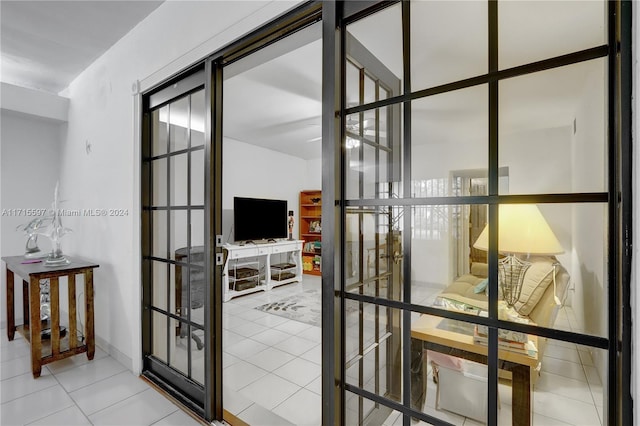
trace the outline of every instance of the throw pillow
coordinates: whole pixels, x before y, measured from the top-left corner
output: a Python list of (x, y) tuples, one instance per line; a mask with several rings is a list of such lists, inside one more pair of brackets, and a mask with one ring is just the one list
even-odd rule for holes
[(486, 278), (483, 280), (474, 287), (474, 292), (475, 294), (479, 294), (485, 292), (488, 284), (488, 278)]
[(472, 262), (471, 269), (470, 271), (472, 275), (479, 277), (484, 278), (488, 277), (488, 267), (487, 263)]
[(528, 316), (538, 303), (547, 288), (552, 281), (553, 277), (555, 261), (549, 258), (544, 258), (541, 257), (529, 259), (531, 265), (526, 271), (520, 296), (514, 307), (521, 315)]

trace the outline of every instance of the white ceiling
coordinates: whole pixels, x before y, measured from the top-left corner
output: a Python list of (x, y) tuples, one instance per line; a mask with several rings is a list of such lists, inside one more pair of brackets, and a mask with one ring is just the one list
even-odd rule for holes
[(305, 159), (321, 158), (321, 123), (322, 105), (321, 101), (322, 57), (321, 24), (317, 23), (311, 27), (297, 33), (271, 46), (224, 69), (224, 86), (223, 127), (225, 136), (238, 140), (267, 148)]
[[(320, 23), (225, 68), (224, 129), (225, 136), (306, 159), (320, 158), (321, 140), (321, 55)], [(61, 90), (85, 67), (159, 5), (158, 1), (116, 2), (10, 1), (2, 0), (2, 81), (56, 92)], [(416, 90), (486, 73), (487, 67), (487, 19), (486, 2), (432, 2), (412, 3), (412, 86)], [(604, 2), (585, 1), (541, 2), (499, 2), (499, 52), (500, 68), (506, 68), (559, 55), (605, 43)], [(513, 132), (535, 128), (564, 126), (571, 123), (587, 80), (595, 74), (604, 81), (606, 61), (598, 60), (523, 77), (506, 80), (500, 83), (500, 132)], [(440, 143), (485, 135), (488, 115), (486, 85), (413, 101), (414, 143)], [(399, 4), (350, 25), (348, 30), (397, 76), (402, 76), (402, 36)]]
[(53, 93), (58, 93), (67, 87), (74, 78), (160, 5), (163, 1), (146, 0), (140, 1), (16, 1), (1, 0), (0, 5), (0, 24), (1, 78), (3, 82)]

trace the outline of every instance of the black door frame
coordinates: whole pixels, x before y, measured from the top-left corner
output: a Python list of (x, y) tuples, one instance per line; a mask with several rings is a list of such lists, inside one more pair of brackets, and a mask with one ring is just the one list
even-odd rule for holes
[[(154, 158), (151, 154), (152, 132), (151, 112), (197, 91), (204, 91), (206, 100), (211, 98), (213, 78), (209, 81), (208, 64), (198, 64), (143, 95), (142, 158), (141, 178), (142, 190), (142, 253), (143, 265), (142, 276), (143, 280), (142, 317), (142, 362), (143, 370), (142, 374), (200, 416), (205, 417), (207, 409), (214, 412), (211, 408), (207, 408), (207, 393), (204, 386), (195, 382), (152, 355), (152, 340), (153, 336), (152, 315), (155, 308), (152, 305), (153, 283), (151, 261), (160, 261), (170, 266), (184, 263), (171, 260), (169, 255), (166, 260), (154, 258), (150, 248), (153, 237), (153, 223), (152, 214), (157, 208), (152, 206), (150, 197), (153, 193), (153, 175), (151, 167)], [(216, 150), (211, 147), (211, 122), (205, 119), (204, 146), (199, 148), (204, 151), (205, 190), (203, 206), (197, 206), (205, 218), (215, 218), (222, 214), (214, 207), (219, 205), (219, 195), (211, 190), (212, 184), (221, 179), (221, 173), (209, 166), (220, 160), (213, 154)], [(221, 322), (210, 316), (210, 311), (205, 309), (205, 316), (202, 330), (206, 336), (214, 336), (214, 339), (205, 338), (204, 359), (205, 364), (204, 379), (205, 384), (216, 381), (217, 368), (211, 363), (222, 356), (215, 343), (215, 337), (220, 335)], [(216, 270), (211, 257), (211, 242), (205, 240), (204, 275), (204, 282), (221, 282), (221, 270)], [(211, 290), (216, 287), (205, 286), (204, 291), (208, 306), (215, 306), (216, 292)], [(190, 234), (191, 224), (188, 220), (187, 229), (187, 246), (191, 247)], [(162, 312), (166, 317), (178, 320), (182, 318), (170, 312)], [(205, 221), (205, 232), (209, 234), (209, 221)], [(191, 178), (191, 164), (187, 171), (189, 182)], [(169, 339), (172, 332), (171, 327), (166, 327)], [(187, 309), (187, 323), (190, 323), (190, 313)], [(187, 348), (191, 348), (191, 339), (187, 339)], [(166, 172), (170, 174), (170, 167), (168, 162)], [(188, 267), (189, 257), (183, 266)], [(190, 325), (201, 329), (197, 324)], [(166, 291), (170, 291), (169, 282)], [(168, 211), (174, 209), (169, 205)], [(192, 365), (189, 357), (188, 365)], [(206, 109), (210, 114), (211, 108)]]
[[(142, 374), (208, 422), (215, 420), (223, 420), (222, 371), (222, 265), (216, 262), (215, 256), (223, 254), (222, 239), (215, 236), (222, 234), (222, 177), (223, 131), (222, 127), (223, 83), (222, 75), (224, 66), (228, 65), (317, 22), (321, 19), (322, 3), (318, 1), (308, 1), (284, 13), (262, 26), (225, 46), (191, 66), (142, 93), (143, 104), (141, 122), (143, 148), (151, 136), (148, 111), (179, 96), (192, 81), (193, 74), (204, 70), (205, 80), (204, 84), (206, 108), (205, 135), (205, 281), (212, 284), (205, 287), (205, 301), (212, 309), (205, 309), (205, 334), (212, 337), (205, 340), (205, 382), (202, 391), (187, 397), (184, 386), (180, 385), (184, 378), (167, 368), (165, 372), (172, 377), (174, 383), (169, 383), (149, 370), (144, 370)], [(144, 162), (149, 156), (142, 151), (143, 165), (141, 169), (142, 206), (149, 206), (149, 171)], [(141, 212), (142, 220), (142, 236), (141, 247), (143, 254), (149, 253), (150, 235), (148, 212), (143, 208)], [(144, 289), (149, 285), (143, 281), (142, 316), (142, 330), (150, 329), (150, 311), (144, 307), (149, 305), (149, 291)], [(150, 353), (151, 342), (149, 334), (143, 334), (142, 364), (145, 369), (145, 354)], [(143, 277), (146, 270), (143, 265)], [(202, 400), (201, 406), (196, 400)]]

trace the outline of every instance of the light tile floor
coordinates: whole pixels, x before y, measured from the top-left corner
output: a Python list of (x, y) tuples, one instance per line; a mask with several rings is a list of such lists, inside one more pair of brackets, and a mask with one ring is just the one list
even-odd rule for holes
[[(319, 425), (321, 420), (321, 328), (258, 311), (255, 307), (298, 291), (320, 286), (319, 278), (305, 276), (304, 283), (279, 287), (268, 293), (257, 293), (232, 300), (224, 305), (223, 317), (224, 337), (224, 408), (251, 425)], [(98, 348), (94, 361), (88, 362), (84, 354), (44, 366), (41, 378), (34, 380), (30, 372), (29, 346), (18, 334), (13, 342), (7, 342), (5, 329), (0, 339), (0, 422), (3, 426), (32, 424), (49, 425), (195, 425), (199, 424), (156, 391)], [(550, 342), (543, 359), (541, 376), (534, 392), (534, 425), (602, 425), (604, 395), (603, 387), (590, 352), (584, 348), (562, 342)], [(429, 379), (425, 412), (459, 425), (478, 425), (477, 421), (435, 408), (435, 385)], [(500, 384), (501, 408), (499, 412), (499, 425), (511, 424), (511, 406), (510, 387)], [(565, 308), (560, 313), (555, 326), (567, 330), (579, 330), (571, 308)], [(385, 426), (402, 424), (402, 416), (394, 411), (385, 422)], [(422, 302), (429, 303), (433, 297), (432, 291), (424, 291)]]
[(43, 366), (41, 378), (33, 379), (30, 369), (30, 353), (28, 343), (17, 333), (14, 341), (9, 342), (6, 337), (6, 329), (2, 329), (0, 340), (0, 424), (4, 426), (15, 425), (45, 425), (49, 426), (86, 425), (200, 425), (195, 420), (141, 379), (135, 376), (124, 366), (98, 347), (93, 361), (89, 362), (84, 353)]
[(321, 284), (319, 277), (305, 275), (303, 282), (281, 286), (267, 292), (260, 292), (233, 299), (223, 305), (224, 351), (223, 368), (224, 391), (223, 398), (225, 408), (242, 420), (252, 425), (320, 425), (321, 418), (321, 328), (315, 326), (259, 311), (256, 307), (308, 289), (319, 288)]
[[(303, 283), (283, 286), (267, 293), (256, 293), (231, 300), (223, 305), (223, 325), (226, 338), (224, 352), (225, 407), (247, 423), (263, 425), (319, 425), (321, 418), (321, 369), (320, 328), (261, 312), (253, 308), (265, 303), (275, 301), (287, 295), (320, 286), (319, 278), (305, 275)], [(589, 426), (602, 424), (603, 389), (589, 350), (563, 342), (550, 341), (543, 357), (541, 374), (534, 391), (534, 425), (542, 426), (563, 425)], [(482, 423), (445, 411), (435, 409), (436, 386), (429, 376), (425, 412), (458, 425), (477, 425)], [(500, 396), (499, 425), (511, 425), (511, 390), (508, 385), (500, 384)], [(419, 304), (431, 305), (440, 289), (416, 284), (412, 290), (412, 296)], [(555, 323), (556, 328), (572, 331), (581, 331), (572, 310), (568, 307), (561, 310)], [(402, 425), (402, 416), (394, 411), (384, 425)]]

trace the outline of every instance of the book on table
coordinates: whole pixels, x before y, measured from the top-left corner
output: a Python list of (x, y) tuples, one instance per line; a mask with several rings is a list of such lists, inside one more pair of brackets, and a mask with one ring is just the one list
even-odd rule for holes
[[(537, 356), (537, 349), (535, 345), (528, 337), (525, 333), (511, 332), (508, 330), (499, 330), (498, 343), (499, 349), (501, 349), (530, 356)], [(474, 343), (486, 346), (488, 345), (488, 337), (486, 327), (476, 325), (474, 328), (474, 335), (473, 337)], [(518, 336), (513, 340), (505, 337), (499, 332), (508, 332), (508, 336)]]

